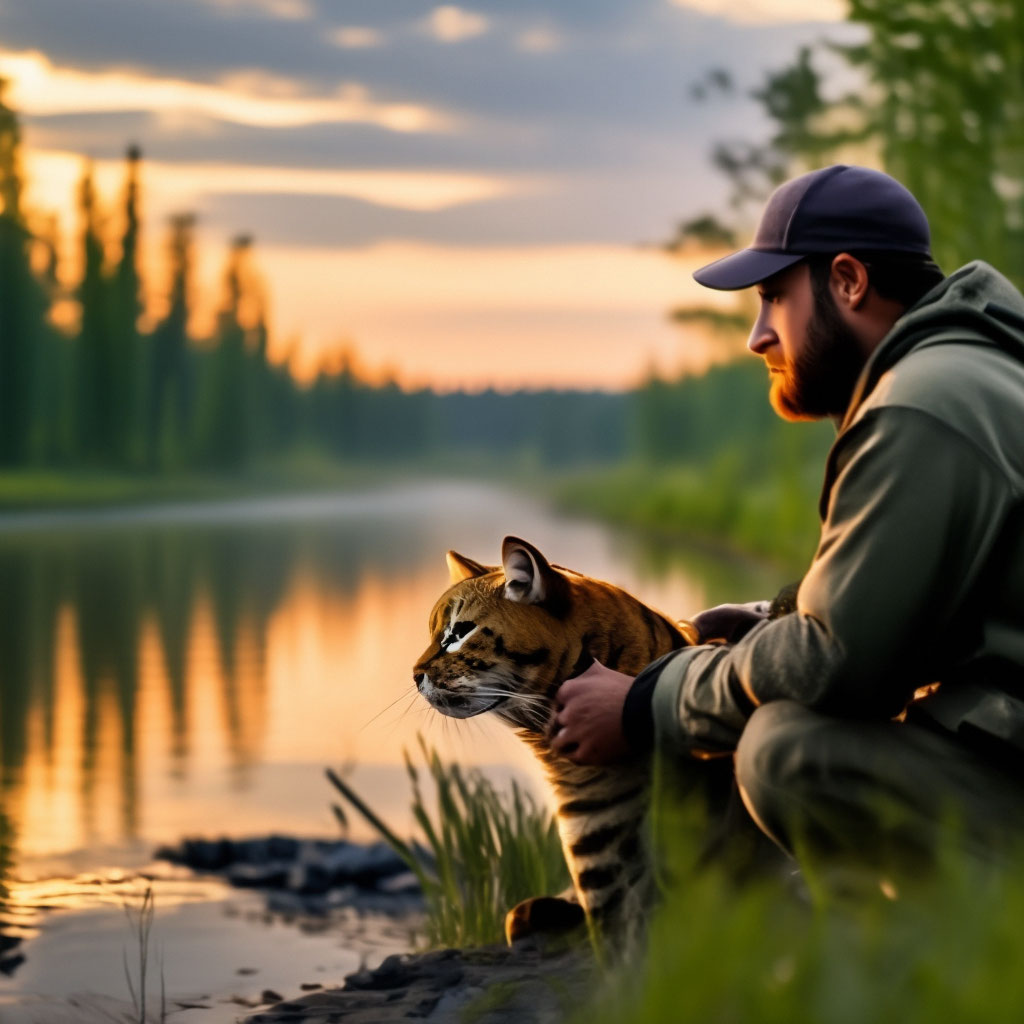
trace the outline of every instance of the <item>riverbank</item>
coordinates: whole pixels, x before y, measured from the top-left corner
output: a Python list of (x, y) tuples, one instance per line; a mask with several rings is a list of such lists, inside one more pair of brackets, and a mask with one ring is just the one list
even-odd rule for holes
[(406, 1019), (422, 1019), (434, 1024), (563, 1024), (592, 996), (596, 976), (592, 962), (583, 949), (565, 949), (549, 953), (536, 948), (513, 949), (503, 945), (470, 949), (445, 949), (418, 954), (392, 955), (375, 970), (363, 969), (347, 977), (342, 987), (327, 988), (288, 999), (246, 1018), (246, 1024), (319, 1024), (342, 1020), (349, 1024), (387, 1024)]
[(229, 474), (188, 472), (161, 474), (124, 473), (76, 468), (64, 470), (42, 469), (5, 470), (0, 473), (0, 513), (81, 509), (267, 497), (300, 492), (323, 492), (364, 487), (390, 479), (394, 476), (370, 465), (344, 464), (313, 454), (278, 460), (265, 460), (245, 470)]
[(813, 554), (819, 528), (817, 509), (819, 480), (807, 470), (747, 479), (738, 463), (720, 459), (709, 467), (676, 465), (660, 468), (630, 464), (565, 475), (549, 485), (552, 499), (559, 508), (572, 513), (590, 516), (664, 542), (708, 546), (724, 553), (739, 554), (768, 560), (796, 575), (805, 568)]

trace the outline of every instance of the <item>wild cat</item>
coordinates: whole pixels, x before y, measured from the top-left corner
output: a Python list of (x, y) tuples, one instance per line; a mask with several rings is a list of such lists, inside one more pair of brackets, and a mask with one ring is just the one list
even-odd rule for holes
[(533, 545), (514, 537), (504, 538), (501, 566), (486, 566), (449, 550), (447, 555), (451, 584), (430, 613), (431, 642), (413, 670), (417, 690), (442, 714), (461, 719), (492, 712), (513, 727), (539, 758), (556, 795), (559, 832), (576, 899), (544, 896), (527, 900), (508, 911), (505, 930), (509, 942), (536, 931), (557, 930), (587, 919), (605, 936), (633, 932), (653, 897), (653, 875), (644, 840), (644, 820), (650, 797), (650, 759), (646, 755), (603, 767), (580, 766), (549, 748), (549, 727), (556, 710), (555, 694), (564, 680), (583, 671), (593, 660), (631, 675), (668, 651), (697, 642), (697, 632), (688, 622), (675, 623), (613, 585), (549, 563)]

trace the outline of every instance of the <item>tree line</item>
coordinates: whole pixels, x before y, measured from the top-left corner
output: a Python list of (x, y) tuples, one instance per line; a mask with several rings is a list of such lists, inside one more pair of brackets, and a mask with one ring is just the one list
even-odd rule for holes
[[(21, 134), (17, 114), (5, 104), (0, 92), (0, 468), (45, 467), (138, 473), (243, 470), (256, 460), (312, 448), (343, 461), (401, 462), (493, 456), (556, 465), (617, 459), (624, 454), (629, 401), (623, 395), (558, 390), (441, 394), (429, 389), (405, 391), (392, 381), (373, 386), (359, 376), (347, 358), (337, 368), (321, 370), (310, 384), (298, 384), (286, 366), (269, 361), (265, 294), (254, 267), (251, 237), (238, 236), (228, 245), (215, 324), (210, 337), (192, 337), (189, 326), (195, 302), (195, 218), (186, 212), (171, 217), (167, 226), (166, 309), (156, 323), (144, 327), (144, 281), (140, 266), (140, 150), (128, 148), (119, 210), (120, 236), (109, 238), (91, 170), (87, 166), (78, 191), (80, 277), (72, 288), (61, 282), (55, 221), (30, 217), (25, 209), (20, 161)], [(72, 309), (71, 327), (54, 315), (59, 306)]]

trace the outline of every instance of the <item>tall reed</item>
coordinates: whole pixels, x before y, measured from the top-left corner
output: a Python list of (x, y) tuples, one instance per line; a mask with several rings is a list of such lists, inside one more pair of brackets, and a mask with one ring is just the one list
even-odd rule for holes
[[(125, 977), (131, 997), (135, 1016), (135, 1024), (147, 1024), (147, 984), (149, 976), (151, 949), (151, 935), (155, 914), (155, 897), (152, 886), (147, 886), (137, 908), (125, 899), (123, 906), (134, 939), (137, 959), (137, 987), (133, 981), (127, 949), (123, 955)], [(164, 1024), (167, 1017), (167, 1009), (163, 967), (161, 962), (159, 966), (160, 988), (160, 1024)]]
[[(421, 884), (427, 908), (425, 939), (429, 946), (475, 946), (502, 941), (505, 912), (522, 899), (537, 895), (559, 893), (570, 883), (553, 817), (513, 780), (508, 792), (501, 792), (477, 769), (446, 762), (419, 737), (419, 744), (426, 771), (416, 766), (406, 751), (405, 763), (412, 790), (412, 811), (422, 835), (408, 842), (400, 838), (345, 781), (329, 769), (328, 778), (343, 796), (405, 861)], [(431, 784), (431, 796), (425, 795), (423, 781)]]

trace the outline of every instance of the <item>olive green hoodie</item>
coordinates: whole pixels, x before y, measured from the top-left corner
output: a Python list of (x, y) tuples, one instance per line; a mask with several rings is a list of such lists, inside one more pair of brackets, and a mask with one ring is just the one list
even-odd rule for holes
[(977, 261), (951, 275), (899, 319), (866, 363), (828, 459), (820, 508), (822, 524), (818, 549), (799, 590), (795, 614), (759, 624), (735, 645), (686, 648), (645, 669), (658, 746), (699, 755), (732, 752), (753, 709), (763, 703), (787, 698), (836, 716), (885, 719), (902, 712), (919, 686), (941, 680), (940, 692), (925, 704), (943, 725), (956, 730), (965, 720), (1013, 742), (1024, 735), (1024, 704), (1011, 697), (1016, 687), (1024, 697), (1024, 298), (1003, 276)]

